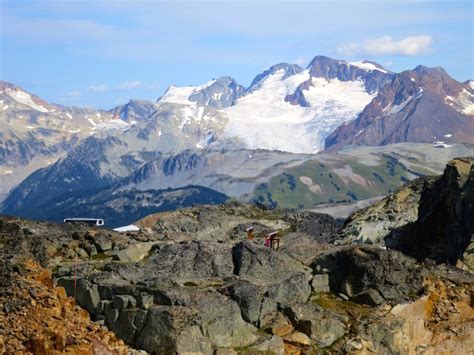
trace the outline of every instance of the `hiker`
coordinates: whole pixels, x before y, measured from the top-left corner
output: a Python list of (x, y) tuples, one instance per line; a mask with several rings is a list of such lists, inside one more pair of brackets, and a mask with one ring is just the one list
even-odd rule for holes
[(271, 247), (272, 242), (271, 239), (270, 235), (267, 235), (265, 241), (265, 246), (267, 247)]

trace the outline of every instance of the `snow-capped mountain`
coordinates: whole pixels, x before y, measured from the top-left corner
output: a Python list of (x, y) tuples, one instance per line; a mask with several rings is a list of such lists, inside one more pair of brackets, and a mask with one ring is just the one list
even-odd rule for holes
[[(358, 113), (372, 100), (376, 93), (370, 93), (366, 88), (364, 76), (360, 76), (353, 80), (347, 78), (327, 76), (313, 70), (317, 62), (313, 62), (306, 70), (298, 70), (293, 66), (281, 64), (266, 71), (267, 75), (257, 77), (247, 94), (240, 98), (234, 106), (228, 107), (224, 111), (229, 118), (229, 123), (225, 130), (225, 136), (231, 138), (239, 138), (247, 148), (260, 149), (281, 150), (296, 153), (316, 153), (324, 148), (324, 138), (340, 125), (355, 119)], [(341, 62), (343, 67), (350, 66), (345, 62)]]
[(10, 189), (36, 169), (50, 165), (63, 156), (84, 139), (92, 135), (112, 134), (116, 131), (120, 132), (131, 127), (137, 117), (120, 116), (117, 110), (108, 112), (100, 110), (73, 107), (51, 104), (15, 85), (0, 80), (0, 202)]
[(418, 66), (413, 70), (405, 71), (395, 76), (390, 83), (382, 87), (378, 94), (354, 121), (340, 127), (326, 139), (326, 146), (334, 149), (348, 144), (381, 145), (400, 142), (430, 142), (443, 146), (456, 142), (465, 142), (474, 143), (474, 92), (469, 83), (460, 83), (453, 79), (441, 68), (430, 68), (423, 66)]
[[(451, 78), (442, 70), (423, 67), (398, 74), (370, 61), (348, 62), (317, 55), (305, 69), (293, 64), (280, 63), (258, 74), (247, 89), (229, 77), (221, 77), (197, 86), (171, 87), (157, 101), (131, 100), (126, 104), (107, 111), (73, 108), (50, 104), (11, 84), (3, 83), (0, 95), (0, 172), (1, 193), (5, 193), (35, 169), (47, 167), (33, 175), (11, 194), (22, 199), (40, 186), (54, 182), (55, 186), (49, 193), (55, 197), (67, 192), (101, 186), (107, 188), (132, 175), (143, 166), (160, 165), (164, 156), (179, 156), (184, 150), (220, 152), (265, 149), (290, 153), (313, 154), (329, 146), (337, 148), (354, 143), (376, 145), (408, 141), (441, 144), (456, 142), (472, 142), (474, 135), (472, 114), (473, 95), (472, 82), (460, 83)], [(199, 172), (213, 162), (205, 160), (190, 169), (195, 177), (209, 175)], [(147, 181), (147, 186), (154, 187), (153, 182)], [(195, 185), (200, 180), (191, 178)], [(166, 186), (181, 186), (172, 183)]]
[[(209, 106), (217, 108), (227, 122), (221, 138), (240, 141), (245, 148), (279, 150), (296, 153), (314, 153), (324, 149), (324, 138), (340, 125), (354, 119), (375, 96), (379, 87), (390, 80), (393, 74), (376, 64), (365, 62), (349, 63), (319, 56), (315, 58), (305, 70), (294, 64), (281, 63), (271, 67), (255, 77), (248, 89), (244, 91), (235, 81), (229, 78), (214, 80), (197, 87), (171, 87), (157, 102), (181, 105), (189, 120), (205, 121), (214, 118), (203, 114), (205, 108)], [(223, 79), (227, 79), (227, 89), (222, 85)], [(215, 142), (217, 136), (213, 133)], [(219, 101), (212, 101), (213, 97)]]

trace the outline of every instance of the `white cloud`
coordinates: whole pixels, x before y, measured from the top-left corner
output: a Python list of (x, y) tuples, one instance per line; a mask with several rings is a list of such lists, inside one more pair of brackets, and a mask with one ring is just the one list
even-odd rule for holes
[(427, 35), (419, 35), (417, 36), (409, 36), (397, 41), (390, 36), (384, 36), (377, 38), (364, 40), (361, 44), (355, 43), (351, 43), (343, 45), (338, 48), (338, 53), (345, 55), (356, 55), (360, 54), (371, 55), (391, 55), (414, 56), (431, 52), (432, 50), (431, 46), (433, 42), (432, 37)]
[(308, 62), (309, 61), (305, 58), (303, 57), (299, 57), (294, 60), (293, 61), (294, 64), (296, 64), (300, 66), (305, 66)]
[(129, 82), (124, 82), (119, 85), (118, 88), (118, 89), (125, 90), (129, 90), (139, 88), (143, 86), (143, 83), (140, 81), (127, 81)]
[(92, 85), (87, 88), (88, 91), (97, 92), (104, 92), (108, 90), (108, 87), (104, 84), (99, 84), (97, 85)]

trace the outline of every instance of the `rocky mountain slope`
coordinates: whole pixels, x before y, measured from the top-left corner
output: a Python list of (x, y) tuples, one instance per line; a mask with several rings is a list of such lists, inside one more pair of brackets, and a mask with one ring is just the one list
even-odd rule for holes
[(470, 157), (453, 159), (448, 163), (442, 176), (420, 178), (402, 187), (378, 203), (354, 213), (348, 220), (339, 233), (337, 240), (338, 244), (364, 243), (374, 244), (400, 250), (407, 254), (419, 259), (429, 258), (439, 263), (444, 262), (455, 264), (459, 261), (460, 265), (472, 271), (474, 267), (472, 257), (469, 253), (473, 248), (474, 225), (472, 217), (473, 213), (472, 209), (474, 196), (474, 159)]
[[(35, 256), (42, 265), (53, 269), (56, 282), (72, 296), (74, 287), (74, 260), (78, 258), (77, 301), (100, 324), (104, 324), (118, 336), (133, 347), (156, 353), (194, 352), (206, 354), (221, 353), (364, 353), (467, 352), (471, 350), (474, 328), (471, 295), (474, 283), (473, 276), (450, 265), (424, 264), (398, 251), (372, 246), (335, 246), (328, 242), (336, 236), (338, 225), (328, 216), (310, 212), (292, 213), (253, 206), (232, 203), (218, 206), (201, 206), (148, 216), (136, 224), (142, 228), (137, 232), (120, 233), (78, 225), (57, 225), (5, 217), (0, 218), (0, 234), (12, 253)], [(280, 251), (276, 251), (263, 245), (265, 235), (275, 229), (282, 235)], [(254, 225), (254, 240), (248, 240), (244, 229)]]
[(454, 142), (474, 142), (474, 90), (467, 84), (454, 81), (441, 67), (431, 68), (419, 66), (413, 70), (405, 71), (397, 75), (386, 85), (382, 87), (375, 98), (364, 109), (357, 119), (347, 125), (342, 125), (326, 138), (326, 147), (336, 147), (351, 144), (378, 145), (407, 141), (412, 142), (435, 142), (439, 140), (439, 144), (450, 144)]
[(48, 103), (42, 99), (12, 84), (1, 81), (0, 86), (0, 201), (3, 200), (9, 190), (36, 169), (53, 164), (56, 160), (65, 155), (82, 140), (92, 135), (98, 135), (113, 131), (121, 132), (130, 127), (147, 112), (142, 111), (134, 115), (127, 115), (124, 106), (111, 111), (96, 110), (84, 108), (68, 107)]
[[(68, 297), (63, 287), (55, 287), (50, 271), (41, 267), (38, 263), (39, 259), (31, 247), (25, 247), (30, 241), (23, 240), (23, 244), (19, 244), (17, 230), (13, 224), (5, 225), (3, 217), (0, 224), (0, 353), (5, 354), (23, 353), (40, 354), (62, 353), (75, 354), (141, 354), (127, 346), (106, 328), (91, 321), (88, 313), (76, 305), (74, 299)], [(38, 247), (45, 241), (39, 238), (35, 242)]]
[[(441, 173), (445, 163), (455, 156), (474, 154), (473, 149), (467, 146), (455, 145), (447, 149), (436, 148), (431, 145), (403, 144), (386, 146), (378, 148), (356, 147), (333, 154), (308, 155), (258, 150), (188, 150), (176, 155), (159, 155), (141, 166), (133, 159), (123, 165), (128, 164), (130, 173), (118, 170), (100, 153), (112, 146), (120, 146), (113, 137), (106, 141), (88, 138), (90, 152), (81, 151), (71, 155), (48, 168), (35, 172), (13, 190), (3, 204), (3, 212), (30, 218), (60, 221), (70, 212), (74, 215), (93, 215), (104, 219), (113, 226), (127, 224), (145, 214), (134, 214), (150, 202), (148, 213), (162, 211), (166, 208), (187, 206), (186, 201), (209, 203), (222, 200), (222, 194), (244, 201), (256, 201), (268, 205), (286, 208), (312, 208), (324, 204), (348, 204), (387, 194), (415, 177)], [(135, 201), (133, 194), (150, 197), (151, 201)], [(161, 191), (171, 189), (182, 189), (182, 193)], [(202, 194), (204, 186), (215, 192)], [(181, 195), (179, 203), (175, 194)], [(108, 143), (105, 147), (97, 143)], [(74, 150), (87, 146), (83, 144)], [(188, 186), (202, 186), (189, 189)], [(175, 196), (170, 199), (164, 196)]]

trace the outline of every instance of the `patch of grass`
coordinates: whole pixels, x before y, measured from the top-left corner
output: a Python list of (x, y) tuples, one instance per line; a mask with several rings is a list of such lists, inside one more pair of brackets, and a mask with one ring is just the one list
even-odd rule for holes
[(348, 315), (354, 317), (367, 317), (372, 313), (373, 309), (368, 306), (359, 304), (349, 301), (339, 299), (334, 295), (330, 293), (318, 293), (312, 296), (312, 302), (320, 306), (321, 308), (332, 311), (335, 313), (343, 315)]
[(198, 285), (197, 283), (190, 281), (186, 282), (183, 285), (186, 287), (197, 287)]
[[(320, 204), (330, 203), (351, 202), (355, 200), (362, 200), (386, 194), (404, 184), (412, 175), (424, 175), (425, 171), (414, 171), (409, 169), (396, 158), (387, 154), (381, 157), (381, 162), (375, 166), (369, 166), (353, 159), (347, 159), (330, 164), (321, 164), (316, 161), (308, 161), (298, 166), (290, 168), (280, 175), (273, 177), (269, 182), (261, 184), (254, 190), (255, 200), (270, 206), (277, 206), (283, 208), (310, 208)], [(335, 169), (348, 169), (352, 169), (353, 175), (341, 176), (334, 172)], [(311, 189), (299, 180), (303, 176), (311, 178), (315, 186)]]

